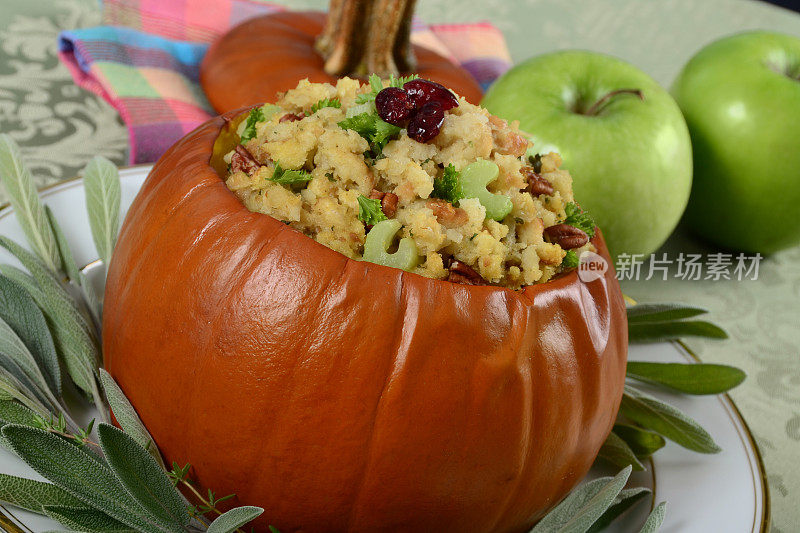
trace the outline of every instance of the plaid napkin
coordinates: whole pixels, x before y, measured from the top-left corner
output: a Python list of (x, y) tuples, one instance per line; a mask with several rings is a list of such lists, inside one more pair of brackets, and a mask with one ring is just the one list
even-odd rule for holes
[[(280, 5), (249, 0), (104, 0), (103, 5), (103, 26), (62, 32), (59, 38), (59, 57), (68, 68), (78, 85), (101, 96), (119, 112), (129, 131), (129, 163), (136, 164), (154, 161), (177, 140), (214, 115), (198, 83), (200, 63), (209, 43), (235, 24), (252, 17), (286, 9)], [(425, 25), (415, 20), (412, 31), (412, 42), (436, 51), (465, 67), (484, 88), (510, 67), (510, 58), (503, 36), (497, 28), (488, 23), (448, 25)]]

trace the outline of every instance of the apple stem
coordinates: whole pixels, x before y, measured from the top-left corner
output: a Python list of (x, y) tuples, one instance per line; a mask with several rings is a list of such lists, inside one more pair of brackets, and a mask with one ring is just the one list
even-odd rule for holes
[(640, 100), (644, 101), (644, 95), (641, 89), (617, 89), (606, 94), (595, 102), (592, 106), (583, 113), (588, 116), (594, 116), (598, 114), (602, 107), (608, 103), (613, 98), (621, 94), (631, 94), (637, 96)]

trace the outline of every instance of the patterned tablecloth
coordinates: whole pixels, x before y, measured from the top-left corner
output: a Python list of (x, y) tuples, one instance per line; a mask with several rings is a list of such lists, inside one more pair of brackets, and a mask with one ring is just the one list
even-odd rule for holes
[[(756, 436), (765, 459), (773, 505), (773, 531), (792, 532), (800, 530), (800, 316), (800, 247), (769, 257), (761, 263), (757, 281), (715, 280), (692, 281), (676, 278), (675, 264), (664, 282), (660, 272), (649, 280), (623, 281), (625, 292), (640, 301), (681, 301), (710, 308), (714, 320), (723, 325), (733, 336), (729, 342), (689, 341), (690, 347), (706, 361), (731, 363), (746, 370), (750, 378), (732, 394)], [(431, 22), (456, 22), (489, 19), (504, 31), (515, 61), (554, 49), (583, 48), (617, 55), (637, 65), (667, 87), (686, 60), (703, 45), (723, 35), (745, 29), (772, 29), (800, 36), (800, 17), (785, 10), (747, 0), (484, 0), (422, 0), (418, 14)], [(1, 0), (0, 5), (0, 131), (8, 132), (20, 143), (41, 187), (73, 176), (94, 154), (102, 154), (121, 164), (125, 158), (127, 134), (113, 109), (97, 98), (77, 88), (56, 58), (56, 34), (61, 30), (98, 24), (100, 17), (97, 0)], [(682, 253), (713, 253), (678, 230), (661, 252), (674, 261)], [(297, 8), (321, 8), (325, 0), (290, 0), (286, 3)]]

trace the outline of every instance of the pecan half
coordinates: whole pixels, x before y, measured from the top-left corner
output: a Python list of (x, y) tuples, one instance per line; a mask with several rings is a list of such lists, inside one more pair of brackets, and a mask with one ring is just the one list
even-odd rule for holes
[(453, 228), (462, 226), (469, 221), (469, 216), (465, 210), (454, 206), (448, 201), (440, 199), (430, 199), (426, 202), (426, 206), (432, 210), (439, 223), (448, 228)]
[(586, 244), (589, 240), (588, 235), (580, 229), (564, 223), (551, 226), (544, 229), (544, 234), (550, 242), (560, 245), (562, 249), (566, 250), (580, 247)]
[(520, 168), (520, 173), (524, 175), (528, 181), (528, 186), (525, 190), (534, 196), (545, 195), (552, 196), (554, 193), (554, 189), (552, 183), (534, 170), (534, 167), (530, 166), (524, 166)]
[(389, 218), (393, 218), (395, 215), (397, 210), (399, 199), (397, 195), (393, 193), (385, 193), (381, 199), (381, 208), (385, 215)]
[(454, 260), (450, 263), (447, 281), (460, 284), (469, 285), (487, 285), (488, 283), (481, 277), (479, 273), (464, 263), (456, 260)]
[(240, 171), (242, 171), (249, 175), (254, 174), (259, 168), (261, 166), (251, 153), (242, 145), (237, 145), (235, 148), (235, 152), (231, 159), (231, 171), (234, 173)]
[(302, 120), (305, 116), (304, 114), (296, 113), (298, 114), (292, 113), (288, 113), (284, 115), (279, 119), (280, 124), (281, 123), (286, 122), (293, 122)]

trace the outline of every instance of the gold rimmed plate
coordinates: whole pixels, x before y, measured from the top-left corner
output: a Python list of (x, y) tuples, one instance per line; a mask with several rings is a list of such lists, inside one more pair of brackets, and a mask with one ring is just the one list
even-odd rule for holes
[[(668, 511), (662, 532), (703, 533), (720, 530), (729, 533), (761, 533), (769, 530), (769, 497), (765, 472), (758, 449), (747, 425), (729, 395), (692, 397), (650, 389), (652, 394), (678, 407), (703, 425), (723, 449), (720, 454), (706, 455), (689, 452), (670, 442), (656, 454), (645, 471), (632, 475), (631, 485), (649, 487), (653, 492), (649, 505), (640, 504), (609, 529), (614, 532), (638, 532), (650, 508), (657, 502), (668, 500)], [(78, 264), (87, 265), (87, 272), (93, 280), (100, 282), (102, 276), (95, 276), (97, 254), (91, 236), (85, 205), (83, 185), (79, 178), (51, 186), (41, 192), (42, 197), (55, 213), (75, 254)], [(6, 505), (0, 505), (0, 527), (12, 533), (26, 533), (62, 529), (59, 525), (43, 517)], [(658, 343), (630, 347), (630, 360), (668, 362), (694, 362), (698, 359), (682, 343)], [(139, 190), (151, 166), (121, 168), (122, 197), (121, 208), (126, 211)], [(0, 473), (42, 479), (9, 451), (0, 448)], [(0, 211), (0, 234), (24, 243), (24, 236), (11, 210), (6, 208)], [(0, 261), (18, 265), (3, 249), (0, 253)], [(590, 475), (608, 474), (602, 469), (595, 469)]]

